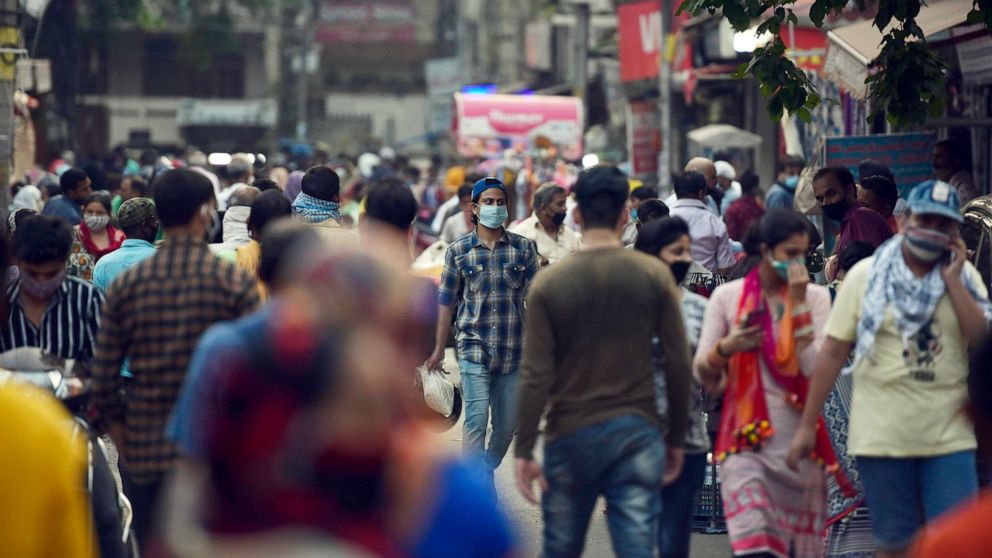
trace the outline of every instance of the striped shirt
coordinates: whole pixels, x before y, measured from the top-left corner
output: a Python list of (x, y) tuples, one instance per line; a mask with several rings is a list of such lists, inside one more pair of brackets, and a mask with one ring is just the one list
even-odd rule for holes
[[(214, 323), (233, 319), (253, 311), (259, 303), (254, 278), (236, 266), (213, 255), (203, 241), (187, 237), (179, 237), (165, 242), (156, 254), (120, 275), (110, 286), (104, 310), (103, 326), (98, 335), (93, 370), (95, 403), (102, 416), (125, 425), (125, 446), (123, 451), (129, 476), (137, 483), (154, 482), (172, 470), (177, 450), (165, 437), (164, 430), (185, 377), (191, 356), (202, 333)], [(127, 356), (134, 379), (127, 386), (126, 398), (121, 396), (120, 368)]]
[(100, 315), (103, 296), (93, 285), (75, 277), (67, 276), (53, 297), (38, 326), (32, 323), (25, 314), (20, 301), (20, 279), (14, 280), (7, 290), (10, 312), (6, 329), (0, 335), (0, 352), (20, 347), (38, 347), (46, 352), (68, 359), (75, 359), (88, 366), (93, 357), (96, 338), (100, 325)]
[(439, 302), (441, 306), (456, 307), (456, 334), (458, 358), (481, 364), (490, 372), (506, 374), (518, 371), (522, 351), (524, 320), (524, 302), (527, 289), (539, 267), (536, 248), (533, 241), (508, 231), (497, 241), (493, 250), (489, 250), (478, 238), (477, 232), (473, 231), (448, 247), (439, 290)]

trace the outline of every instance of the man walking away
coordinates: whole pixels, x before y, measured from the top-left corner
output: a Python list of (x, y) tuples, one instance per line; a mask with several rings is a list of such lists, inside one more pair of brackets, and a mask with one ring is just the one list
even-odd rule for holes
[[(517, 399), (518, 371), (523, 343), (524, 325), (524, 299), (531, 281), (538, 270), (538, 256), (532, 241), (503, 229), (507, 217), (507, 191), (502, 181), (489, 177), (477, 181), (473, 187), (473, 212), (477, 228), (448, 247), (438, 295), (439, 311), (435, 348), (425, 365), (431, 370), (438, 370), (442, 362), (453, 316), (455, 320), (457, 350), (464, 401), (464, 423), (463, 446), (465, 452), (483, 454), (490, 471), (496, 471), (512, 441)], [(492, 415), (492, 431), (487, 449), (486, 440), (490, 411)]]
[(732, 250), (726, 226), (719, 216), (712, 212), (703, 201), (706, 197), (707, 185), (705, 178), (700, 173), (689, 171), (675, 178), (674, 185), (676, 195), (678, 199), (671, 207), (670, 214), (681, 218), (688, 223), (690, 228), (692, 259), (710, 271), (725, 275), (736, 262)]
[(77, 168), (68, 168), (60, 177), (59, 182), (62, 194), (50, 199), (45, 205), (42, 214), (48, 216), (60, 217), (74, 226), (80, 224), (82, 220), (82, 205), (85, 199), (92, 193), (91, 180), (85, 172)]
[[(657, 258), (623, 248), (619, 235), (626, 221), (627, 179), (616, 167), (599, 166), (582, 173), (574, 189), (579, 203), (576, 216), (584, 234), (582, 250), (538, 275), (528, 299), (528, 319), (521, 375), (516, 470), (517, 487), (530, 502), (537, 503), (532, 486), (535, 480), (543, 487), (544, 557), (578, 557), (582, 552), (589, 519), (598, 496), (603, 495), (610, 509), (607, 518), (615, 554), (626, 558), (653, 557), (656, 543), (662, 481), (676, 479), (681, 469), (688, 412), (691, 371), (676, 282), (667, 267)], [(652, 338), (657, 336), (664, 357), (669, 416), (666, 453), (656, 401), (652, 355)], [(543, 469), (533, 458), (540, 418), (548, 406)]]
[(105, 293), (115, 278), (127, 270), (155, 254), (154, 240), (158, 232), (159, 224), (153, 201), (149, 198), (128, 198), (121, 206), (117, 214), (117, 224), (126, 235), (126, 239), (119, 249), (102, 257), (94, 267), (93, 278), (94, 285)]
[[(133, 505), (135, 530), (139, 541), (145, 547), (153, 534), (154, 516), (162, 482), (173, 469), (176, 456), (175, 446), (165, 438), (164, 430), (200, 335), (215, 322), (233, 319), (254, 310), (259, 303), (254, 280), (243, 270), (212, 255), (205, 240), (214, 236), (220, 226), (213, 189), (206, 177), (192, 170), (171, 170), (160, 175), (153, 184), (155, 207), (167, 238), (157, 253), (119, 276), (109, 290), (94, 360), (93, 389), (96, 408), (107, 423), (122, 458), (126, 491)], [(120, 371), (126, 357), (134, 377), (128, 385), (126, 397), (122, 397)]]
[(338, 248), (354, 247), (359, 237), (341, 225), (340, 201), (340, 178), (334, 170), (327, 166), (319, 165), (306, 170), (301, 182), (301, 191), (293, 202), (293, 214), (312, 227), (331, 244)]

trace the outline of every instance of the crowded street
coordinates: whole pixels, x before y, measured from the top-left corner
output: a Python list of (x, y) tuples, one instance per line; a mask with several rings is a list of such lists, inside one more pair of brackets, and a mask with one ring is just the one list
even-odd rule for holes
[(988, 558), (992, 553), (992, 250), (992, 4), (985, 0), (228, 0), (202, 3), (150, 0), (0, 0), (0, 266), (0, 557), (19, 558), (580, 558)]

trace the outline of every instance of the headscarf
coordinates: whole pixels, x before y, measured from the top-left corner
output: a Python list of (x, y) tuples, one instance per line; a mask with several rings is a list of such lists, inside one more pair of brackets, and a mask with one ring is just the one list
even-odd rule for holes
[[(728, 404), (724, 405), (716, 448), (717, 460), (722, 461), (730, 454), (759, 449), (775, 432), (766, 401), (759, 358), (763, 360), (773, 379), (787, 392), (790, 404), (801, 409), (804, 404), (808, 390), (808, 379), (800, 369), (796, 348), (792, 314), (793, 305), (789, 297), (785, 297), (786, 307), (778, 326), (778, 337), (773, 331), (774, 326), (770, 312), (764, 311), (762, 346), (755, 350), (736, 353), (730, 358), (725, 395)], [(812, 457), (834, 475), (844, 494), (855, 492), (840, 466), (821, 416), (816, 433), (816, 446)], [(755, 268), (744, 278), (744, 287), (738, 303), (737, 320), (766, 304), (763, 300), (759, 269)]]
[(292, 204), (293, 213), (308, 223), (317, 223), (326, 221), (330, 219), (341, 222), (340, 204), (336, 202), (332, 202), (314, 197), (302, 192), (301, 191)]
[(104, 248), (98, 248), (92, 238), (91, 233), (84, 220), (79, 224), (80, 240), (87, 252), (93, 256), (96, 262), (103, 256), (118, 249), (123, 243), (126, 237), (122, 231), (110, 225), (105, 226), (108, 238), (108, 245)]
[[(904, 235), (896, 235), (877, 248), (872, 265), (857, 328), (854, 364), (845, 371), (852, 371), (871, 350), (875, 343), (877, 333), (883, 323), (887, 310), (890, 310), (905, 344), (931, 321), (939, 301), (946, 291), (946, 285), (941, 274), (942, 266), (937, 265), (923, 277), (918, 277), (909, 269), (902, 252)], [(992, 304), (986, 296), (981, 296), (965, 265), (962, 269), (961, 278), (966, 288), (982, 309), (987, 323), (992, 322)]]
[(302, 171), (297, 170), (290, 173), (283, 193), (286, 198), (292, 203), (301, 192), (302, 184), (302, 179), (305, 173)]

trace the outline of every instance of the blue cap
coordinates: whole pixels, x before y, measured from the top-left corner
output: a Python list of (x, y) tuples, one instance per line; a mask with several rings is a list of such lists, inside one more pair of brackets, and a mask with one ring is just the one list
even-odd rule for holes
[(964, 219), (960, 212), (960, 204), (958, 194), (955, 187), (943, 181), (937, 180), (931, 180), (922, 183), (912, 190), (907, 201), (907, 205), (911, 213), (937, 215), (949, 218), (963, 224)]
[(472, 201), (473, 203), (477, 202), (484, 191), (495, 188), (501, 190), (504, 194), (504, 196), (508, 196), (507, 190), (504, 184), (498, 179), (494, 177), (487, 177), (477, 181), (473, 186), (472, 197)]

